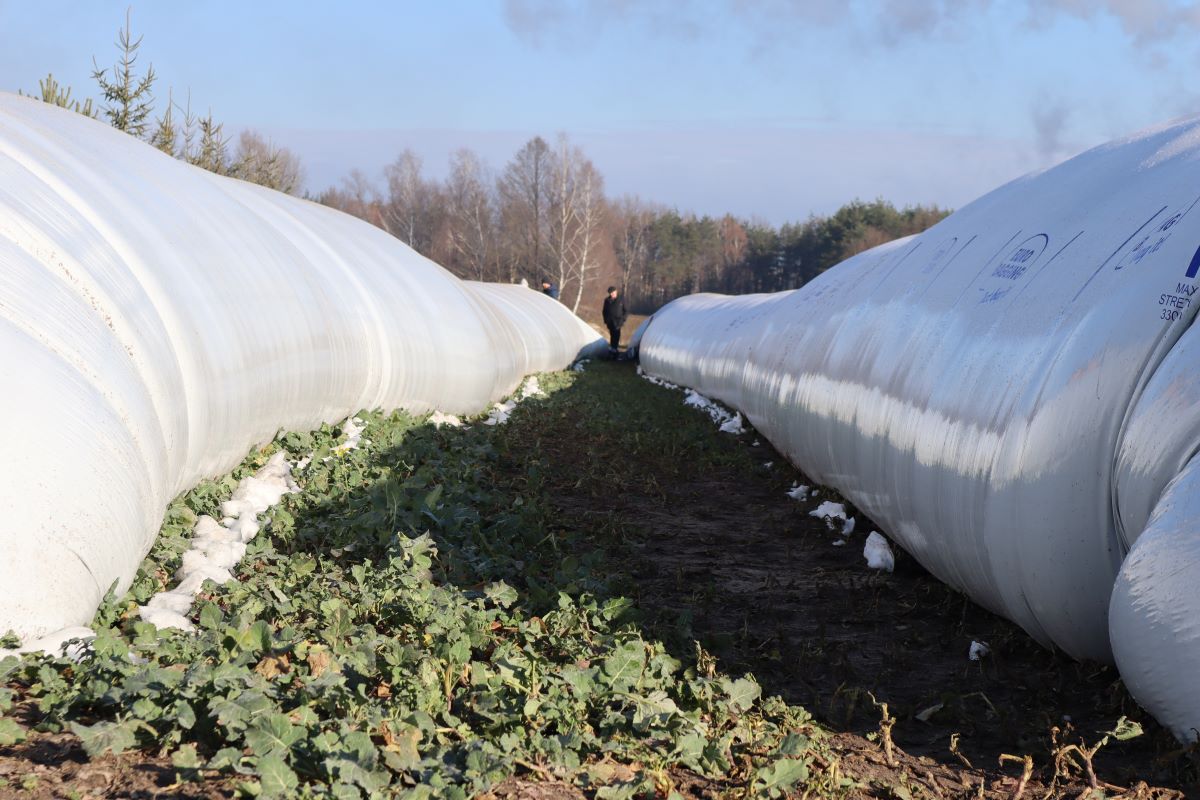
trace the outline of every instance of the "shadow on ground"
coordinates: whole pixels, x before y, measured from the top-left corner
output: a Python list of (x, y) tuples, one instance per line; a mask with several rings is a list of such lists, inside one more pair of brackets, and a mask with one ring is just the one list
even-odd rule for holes
[[(954, 768), (969, 765), (996, 773), (1001, 755), (1032, 755), (1044, 780), (1052, 778), (1055, 749), (1070, 743), (1096, 744), (1124, 715), (1143, 724), (1146, 734), (1133, 740), (1109, 742), (1094, 758), (1099, 779), (1127, 786), (1143, 781), (1198, 791), (1194, 761), (1128, 696), (1113, 667), (1077, 662), (1041, 647), (1014, 625), (986, 611), (935, 579), (899, 549), (893, 575), (866, 569), (862, 542), (874, 524), (861, 516), (847, 545), (824, 524), (807, 513), (823, 499), (838, 499), (829, 491), (805, 504), (785, 495), (794, 482), (810, 483), (753, 431), (741, 436), (720, 435), (702, 413), (682, 406), (680, 395), (636, 379), (633, 365), (600, 363), (590, 367), (575, 385), (531, 406), (496, 438), (503, 468), (495, 477), (500, 483), (536, 467), (559, 525), (588, 533), (611, 588), (634, 599), (648, 633), (673, 644), (684, 658), (697, 638), (730, 674), (750, 670), (767, 690), (803, 706), (834, 729), (865, 736), (879, 731), (883, 702), (896, 721), (890, 735), (908, 752)], [(972, 641), (987, 642), (992, 653), (978, 662), (967, 659)], [(1005, 772), (1020, 775), (1020, 763), (1011, 762)]]

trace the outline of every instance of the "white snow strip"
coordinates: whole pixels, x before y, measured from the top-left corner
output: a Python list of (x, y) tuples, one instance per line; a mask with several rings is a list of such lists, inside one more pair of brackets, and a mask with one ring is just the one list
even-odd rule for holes
[(869, 568), (882, 571), (890, 572), (894, 571), (894, 555), (887, 539), (877, 532), (871, 532), (867, 538), (864, 547), (863, 554)]
[(443, 426), (456, 427), (462, 427), (463, 423), (461, 419), (454, 415), (446, 414), (440, 411), (435, 411), (429, 418), (429, 422), (439, 428)]
[[(233, 580), (232, 570), (245, 555), (246, 545), (261, 529), (258, 516), (279, 502), (286, 494), (300, 490), (291, 476), (292, 466), (287, 462), (285, 453), (280, 451), (252, 476), (243, 478), (230, 499), (221, 504), (222, 519), (220, 523), (207, 515), (201, 516), (194, 527), (191, 546), (183, 555), (181, 566), (176, 574), (179, 584), (173, 589), (158, 593), (139, 609), (140, 618), (160, 628), (175, 628), (189, 632), (194, 630), (194, 626), (187, 616), (205, 581), (223, 584)], [(347, 434), (346, 451), (357, 446), (365, 427), (357, 427), (361, 420), (348, 420), (343, 429)]]
[(721, 432), (736, 434), (741, 434), (745, 430), (740, 413), (729, 411), (710, 399), (692, 389), (686, 389), (684, 403), (689, 406), (697, 408), (707, 413), (713, 421), (718, 425)]
[(679, 389), (682, 388), (678, 385), (644, 372), (641, 366), (638, 366), (637, 373), (642, 378), (655, 385), (670, 389)]
[(976, 641), (972, 641), (969, 650), (968, 656), (970, 661), (979, 661), (990, 653), (990, 648), (988, 644)]
[(65, 657), (78, 662), (90, 647), (90, 643), (95, 637), (95, 633), (91, 628), (82, 626), (71, 626), (54, 632), (30, 641), (16, 648), (10, 649), (0, 648), (0, 658), (38, 652), (44, 652), (54, 657)]
[(810, 487), (806, 485), (802, 485), (796, 484), (787, 493), (788, 496), (799, 501), (803, 501), (807, 499)]
[(740, 413), (728, 410), (710, 399), (690, 388), (686, 389), (678, 385), (657, 377), (648, 374), (639, 366), (636, 371), (639, 376), (655, 385), (670, 389), (681, 389), (685, 391), (684, 403), (695, 408), (705, 411), (718, 426), (721, 432), (738, 435), (745, 432), (744, 422)]

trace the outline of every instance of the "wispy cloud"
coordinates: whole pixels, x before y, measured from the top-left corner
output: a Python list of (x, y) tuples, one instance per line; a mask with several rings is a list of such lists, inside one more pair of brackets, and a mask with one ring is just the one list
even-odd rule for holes
[(1030, 20), (1036, 24), (1047, 22), (1059, 13), (1086, 20), (1108, 17), (1115, 19), (1135, 44), (1145, 46), (1193, 34), (1200, 25), (1200, 12), (1190, 3), (1182, 4), (1168, 0), (1046, 0), (1042, 2), (1030, 2)]
[[(713, 4), (672, 0), (505, 0), (504, 14), (509, 30), (532, 46), (543, 46), (554, 41), (578, 44), (590, 33), (612, 24), (639, 24), (657, 35), (688, 41), (711, 33), (710, 20), (737, 20), (760, 47), (793, 43), (792, 35), (801, 27), (847, 27), (874, 37), (880, 44), (896, 45), (916, 39), (953, 38), (992, 7), (992, 0), (886, 0), (866, 6), (839, 0), (720, 0), (721, 13), (713, 13)], [(1023, 0), (1029, 25), (1042, 28), (1065, 16), (1084, 20), (1115, 19), (1136, 46), (1149, 46), (1194, 34), (1200, 27), (1200, 10), (1192, 4), (1168, 0)]]

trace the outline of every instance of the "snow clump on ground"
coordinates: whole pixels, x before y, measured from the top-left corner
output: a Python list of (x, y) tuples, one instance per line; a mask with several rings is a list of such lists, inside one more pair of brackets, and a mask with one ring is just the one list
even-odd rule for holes
[(877, 532), (871, 532), (865, 542), (863, 554), (869, 568), (882, 571), (890, 572), (894, 571), (894, 555), (887, 539)]

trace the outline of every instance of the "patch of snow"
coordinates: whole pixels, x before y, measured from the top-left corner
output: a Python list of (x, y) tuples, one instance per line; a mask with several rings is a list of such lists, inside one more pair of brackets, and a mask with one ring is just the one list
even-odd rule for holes
[(525, 400), (535, 396), (545, 396), (540, 387), (537, 376), (530, 376), (523, 385), (520, 391), (519, 400)]
[(968, 656), (970, 661), (979, 661), (990, 653), (990, 648), (988, 644), (976, 641), (972, 641), (969, 650)]
[(483, 424), (491, 426), (499, 424), (506, 424), (517, 404), (517, 400), (510, 400), (503, 403), (496, 403)]
[(682, 388), (676, 384), (646, 373), (640, 365), (637, 368), (637, 374), (644, 379), (655, 385), (670, 389), (677, 389)]
[[(181, 565), (176, 575), (180, 583), (173, 589), (158, 593), (139, 609), (140, 618), (160, 628), (174, 628), (189, 632), (195, 628), (187, 616), (196, 597), (206, 580), (222, 585), (234, 579), (231, 570), (245, 555), (247, 543), (262, 529), (257, 517), (279, 502), (284, 495), (300, 490), (291, 476), (292, 466), (287, 462), (285, 453), (281, 451), (272, 456), (254, 475), (243, 478), (230, 499), (221, 504), (222, 522), (218, 522), (208, 515), (201, 516), (194, 527), (190, 549), (183, 554)], [(362, 429), (347, 419), (347, 427), (356, 429), (360, 439)]]
[(804, 501), (808, 498), (809, 486), (797, 484), (792, 487), (786, 494), (793, 499), (800, 501)]
[(834, 519), (839, 519), (846, 521), (847, 517), (844, 505), (830, 501), (823, 501), (816, 509), (809, 512), (810, 516), (829, 520)]
[(531, 397), (544, 394), (540, 388), (536, 376), (530, 376), (522, 385), (512, 398), (503, 403), (496, 403), (483, 424), (491, 426), (499, 424), (506, 424), (518, 403)]
[(463, 424), (460, 418), (454, 415), (446, 414), (440, 411), (435, 411), (429, 418), (429, 422), (439, 428), (443, 426), (456, 427), (461, 427)]
[(584, 359), (579, 360), (572, 365), (571, 370), (577, 372), (581, 372), (585, 371), (585, 365), (590, 363), (590, 359)]
[(932, 715), (938, 712), (945, 706), (942, 702), (928, 707), (919, 712), (915, 716), (916, 719), (922, 722), (928, 722)]
[(831, 542), (832, 546), (843, 546), (848, 542), (844, 539), (836, 539)]
[(346, 437), (344, 441), (332, 449), (332, 452), (339, 453), (346, 452), (358, 448), (362, 438), (362, 434), (365, 429), (365, 425), (361, 419), (356, 417), (348, 418), (344, 423), (342, 429), (342, 434)]
[(846, 521), (842, 529), (842, 535), (846, 537), (850, 536), (853, 532), (855, 528), (855, 518), (850, 516)]
[(763, 467), (769, 469), (773, 466), (773, 461), (766, 461), (768, 462), (764, 462)]
[(871, 532), (867, 538), (864, 547), (863, 554), (869, 568), (882, 571), (890, 572), (894, 571), (894, 555), (887, 539), (877, 532)]
[(719, 430), (722, 432), (737, 435), (744, 433), (745, 431), (742, 418), (740, 414), (735, 412), (732, 417), (721, 424)]
[(685, 389), (684, 404), (690, 406), (707, 411), (714, 406), (713, 401), (693, 389)]
[(745, 429), (741, 415), (737, 412), (730, 412), (715, 402), (692, 389), (687, 389), (685, 393), (684, 404), (706, 412), (718, 426), (721, 432), (736, 434), (744, 433)]
[(10, 649), (0, 648), (0, 659), (10, 656), (39, 652), (43, 652), (53, 657), (64, 657), (78, 662), (90, 650), (90, 643), (95, 637), (95, 633), (91, 628), (82, 626), (70, 626), (30, 641), (16, 648)]

